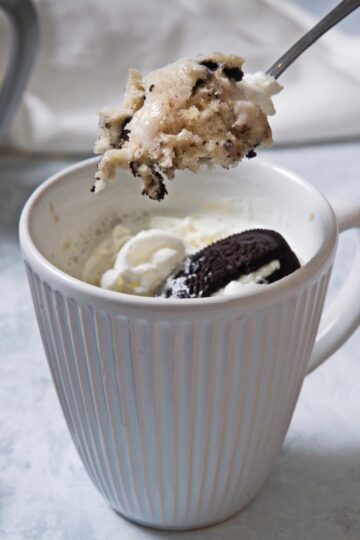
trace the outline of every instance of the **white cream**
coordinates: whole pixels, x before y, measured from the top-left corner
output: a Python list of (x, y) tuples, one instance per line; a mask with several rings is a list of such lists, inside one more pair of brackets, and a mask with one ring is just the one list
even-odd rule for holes
[(244, 292), (245, 290), (254, 289), (261, 287), (261, 282), (271, 275), (274, 271), (280, 269), (280, 263), (278, 260), (274, 260), (258, 269), (258, 270), (242, 276), (237, 280), (232, 281), (227, 284), (224, 288), (213, 294), (213, 296), (226, 295), (234, 294)]
[(266, 115), (271, 115), (275, 114), (275, 110), (272, 99), (272, 96), (278, 93), (282, 90), (282, 86), (272, 77), (262, 72), (257, 72), (252, 74), (245, 74), (242, 81), (242, 86), (246, 100), (256, 103)]
[(157, 229), (150, 229), (138, 233), (125, 244), (119, 251), (113, 268), (105, 272), (100, 281), (101, 287), (121, 292), (146, 296), (153, 295), (164, 280), (184, 258), (186, 253), (184, 243), (176, 235)]

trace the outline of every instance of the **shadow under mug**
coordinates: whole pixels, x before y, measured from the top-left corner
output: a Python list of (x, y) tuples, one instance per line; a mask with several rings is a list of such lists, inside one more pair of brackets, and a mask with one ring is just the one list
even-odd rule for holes
[(322, 194), (295, 174), (254, 159), (227, 173), (179, 174), (160, 209), (191, 214), (205, 197), (215, 206), (225, 200), (238, 200), (238, 210), (264, 226), (280, 230), (305, 262), (300, 270), (260, 290), (223, 297), (183, 300), (138, 297), (100, 289), (79, 280), (81, 260), (93, 245), (80, 249), (84, 232), (114, 216), (137, 211), (158, 212), (160, 207), (155, 203), (139, 196), (139, 183), (127, 177), (95, 196), (89, 192), (97, 161), (92, 159), (64, 170), (40, 186), (25, 205), (20, 222), (20, 240), (42, 338), (55, 387), (73, 440), (91, 480), (114, 509), (131, 520), (157, 528), (184, 529), (206, 526), (224, 520), (242, 509), (257, 494), (267, 477), (282, 444), (305, 376), (336, 350), (360, 324), (360, 252), (358, 248), (349, 276), (334, 302), (322, 313), (337, 243), (338, 231), (360, 226), (360, 208), (352, 203), (337, 204), (333, 209)]

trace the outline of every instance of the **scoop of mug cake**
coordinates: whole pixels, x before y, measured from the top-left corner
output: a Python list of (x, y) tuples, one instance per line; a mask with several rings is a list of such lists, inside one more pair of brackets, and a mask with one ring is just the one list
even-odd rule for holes
[(175, 171), (187, 169), (196, 173), (201, 165), (218, 166), (229, 168), (236, 166), (244, 156), (251, 157), (256, 155), (255, 148), (260, 145), (272, 146), (272, 132), (266, 116), (275, 113), (271, 97), (281, 90), (281, 86), (271, 77), (261, 72), (245, 76), (242, 70), (243, 60), (240, 56), (215, 53), (210, 55), (183, 59), (143, 76), (139, 71), (131, 68), (122, 105), (117, 108), (101, 109), (99, 135), (94, 151), (101, 156), (92, 190), (96, 192), (102, 190), (108, 181), (114, 181), (117, 168), (128, 170), (142, 182), (142, 193), (155, 200), (162, 200), (167, 192), (165, 181), (174, 178)]

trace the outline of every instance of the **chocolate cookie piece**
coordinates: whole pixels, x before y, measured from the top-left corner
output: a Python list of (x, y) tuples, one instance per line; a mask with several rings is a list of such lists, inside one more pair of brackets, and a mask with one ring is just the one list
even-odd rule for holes
[(200, 62), (200, 66), (201, 65), (205, 67), (211, 71), (214, 71), (218, 69), (219, 65), (218, 63), (210, 59), (206, 60), (204, 60)]
[(264, 280), (264, 283), (272, 283), (290, 274), (299, 268), (300, 264), (297, 257), (281, 234), (273, 230), (261, 229), (252, 229), (228, 237), (218, 241), (187, 257), (183, 263), (181, 268), (168, 278), (159, 295), (168, 298), (192, 298), (207, 297), (218, 291), (232, 281), (257, 270), (275, 260), (279, 261), (280, 267)]
[(251, 149), (246, 155), (247, 158), (250, 159), (256, 157), (257, 154), (255, 150), (253, 149)]
[(237, 82), (241, 81), (244, 75), (243, 71), (238, 67), (226, 67), (226, 65), (223, 69), (223, 73), (224, 73), (226, 77)]

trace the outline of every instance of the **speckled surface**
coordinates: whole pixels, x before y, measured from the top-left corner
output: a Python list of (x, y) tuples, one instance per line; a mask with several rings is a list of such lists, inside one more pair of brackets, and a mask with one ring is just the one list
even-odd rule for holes
[[(358, 540), (360, 536), (360, 332), (353, 336), (329, 362), (306, 379), (284, 446), (271, 475), (260, 495), (245, 511), (223, 524), (207, 529), (185, 533), (158, 532), (129, 523), (112, 511), (93, 487), (84, 470), (69, 436), (50, 378), (36, 323), (17, 240), (17, 226), (20, 210), (30, 193), (38, 183), (73, 160), (67, 159), (47, 160), (0, 156), (0, 466), (0, 539), (7, 540), (134, 540), (168, 539), (317, 540)], [(262, 156), (302, 174), (329, 197), (340, 196), (360, 200), (360, 142), (262, 151)], [(342, 278), (350, 264), (352, 252), (352, 233), (347, 233), (341, 243), (331, 287), (333, 294), (339, 288)]]

